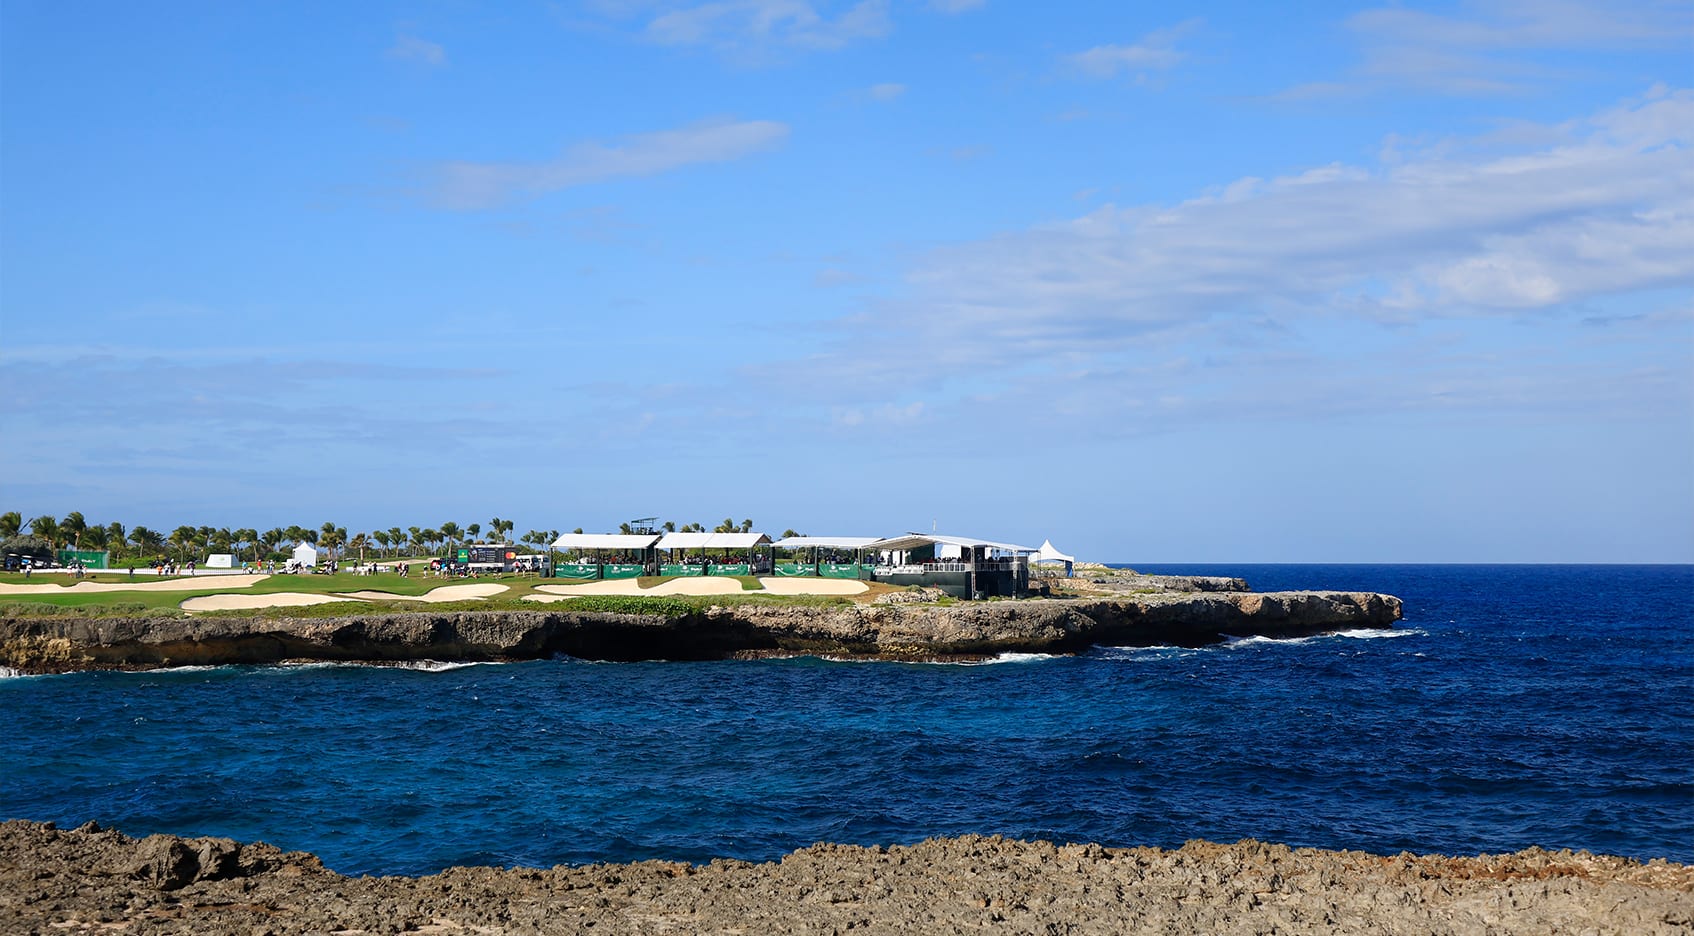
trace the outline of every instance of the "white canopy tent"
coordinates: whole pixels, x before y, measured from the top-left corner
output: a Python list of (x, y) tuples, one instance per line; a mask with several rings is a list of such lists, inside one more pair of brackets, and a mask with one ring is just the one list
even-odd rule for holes
[(562, 535), (552, 543), (552, 550), (567, 551), (579, 549), (591, 549), (640, 552), (652, 547), (661, 538), (656, 534), (579, 534), (574, 533)]
[(1049, 538), (1045, 540), (1041, 548), (1030, 557), (1032, 561), (1038, 563), (1062, 563), (1067, 577), (1073, 576), (1075, 557), (1061, 552), (1054, 547)]
[(310, 544), (301, 543), (292, 550), (292, 562), (303, 567), (315, 567), (318, 562), (318, 550)]
[(744, 533), (672, 532), (665, 535), (657, 541), (657, 548), (663, 550), (700, 549), (750, 549), (759, 545), (769, 545), (771, 542), (767, 534), (759, 533)]

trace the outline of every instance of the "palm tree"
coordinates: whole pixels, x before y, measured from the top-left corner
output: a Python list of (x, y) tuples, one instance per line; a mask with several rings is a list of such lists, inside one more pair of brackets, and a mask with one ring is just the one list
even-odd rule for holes
[(106, 526), (108, 544), (115, 555), (126, 551), (125, 549), (127, 538), (126, 530), (122, 523), (114, 521)]
[(407, 541), (406, 534), (398, 527), (391, 527), (387, 532), (395, 548), (396, 554), (401, 546), (405, 545)]
[(129, 532), (129, 539), (143, 557), (156, 556), (163, 548), (165, 541), (163, 535), (144, 526), (138, 525)]
[(62, 535), (71, 539), (73, 543), (73, 548), (80, 549), (81, 538), (87, 527), (84, 517), (80, 512), (72, 511), (60, 522), (59, 527)]
[(416, 555), (416, 550), (423, 541), (421, 528), (417, 526), (413, 526), (409, 528), (409, 533), (411, 548), (409, 555)]
[(664, 530), (667, 532), (677, 532), (677, 527), (675, 521), (666, 521), (663, 526)]
[(105, 550), (108, 542), (108, 535), (106, 527), (99, 525), (93, 525), (88, 527), (83, 535), (82, 539), (88, 543), (91, 549), (98, 551)]
[(49, 541), (50, 548), (55, 547), (59, 537), (59, 527), (56, 519), (50, 515), (43, 515), (33, 519), (29, 523), (32, 533)]
[(435, 552), (435, 545), (441, 542), (444, 537), (440, 532), (432, 528), (428, 528), (423, 530), (420, 535), (428, 551)]
[(452, 521), (443, 522), (439, 527), (440, 536), (444, 537), (450, 546), (456, 544), (458, 536), (462, 532), (458, 525)]
[(0, 539), (7, 538), (17, 535), (23, 525), (21, 514), (16, 511), (8, 511), (0, 515)]
[(198, 532), (194, 527), (183, 525), (175, 529), (169, 537), (169, 542), (177, 548), (180, 561), (186, 562), (189, 547), (195, 542)]
[(505, 542), (505, 536), (511, 532), (515, 526), (515, 522), (511, 520), (503, 520), (495, 517), (495, 536), (497, 541), (501, 542)]
[(467, 535), (467, 539), (473, 542), (477, 541), (479, 535), (482, 529), (479, 523), (471, 523), (464, 529)]
[(359, 552), (359, 559), (362, 564), (365, 559), (365, 551), (369, 543), (369, 539), (365, 533), (361, 532), (348, 541), (347, 545), (349, 549), (357, 549)]
[(242, 543), (252, 547), (255, 562), (260, 561), (259, 548), (260, 533), (252, 528), (242, 528), (235, 531), (235, 537)]
[(260, 543), (264, 546), (264, 554), (268, 555), (278, 551), (281, 545), (288, 537), (286, 531), (280, 528), (272, 528), (259, 536)]
[(387, 551), (393, 542), (389, 532), (385, 530), (377, 530), (372, 532), (371, 537), (378, 545), (382, 550)]

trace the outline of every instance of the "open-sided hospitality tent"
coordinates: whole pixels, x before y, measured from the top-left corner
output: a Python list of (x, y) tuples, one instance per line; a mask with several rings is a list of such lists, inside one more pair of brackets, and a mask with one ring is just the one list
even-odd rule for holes
[[(772, 543), (773, 548), (794, 552), (793, 562), (786, 560), (775, 563), (772, 571), (778, 576), (815, 576), (829, 578), (869, 578), (875, 563), (865, 560), (865, 549), (877, 541), (877, 537), (793, 536)], [(852, 561), (847, 561), (841, 553), (849, 553)]]
[[(764, 533), (719, 532), (669, 532), (656, 543), (656, 549), (666, 552), (667, 556), (659, 574), (688, 576), (709, 575), (751, 575), (762, 574), (770, 570), (772, 559), (769, 548), (772, 540)], [(720, 550), (720, 556), (709, 555), (708, 550)], [(742, 552), (741, 557), (731, 557), (731, 552)], [(767, 547), (761, 553), (759, 546)], [(687, 555), (694, 550), (696, 555)]]
[(555, 564), (553, 575), (558, 578), (593, 579), (635, 578), (655, 572), (655, 545), (660, 538), (658, 534), (599, 534), (571, 533), (562, 535), (550, 545), (553, 550), (577, 554), (574, 561)]

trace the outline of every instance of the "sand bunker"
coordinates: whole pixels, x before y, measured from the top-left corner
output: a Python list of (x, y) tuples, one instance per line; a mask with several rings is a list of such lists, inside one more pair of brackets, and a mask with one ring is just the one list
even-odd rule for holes
[(864, 581), (843, 579), (830, 579), (811, 577), (761, 577), (759, 581), (767, 593), (781, 595), (851, 595), (862, 594), (870, 589)]
[(143, 592), (202, 591), (217, 589), (246, 588), (270, 577), (262, 574), (255, 575), (190, 577), (160, 581), (107, 583), (83, 581), (69, 586), (51, 583), (38, 584), (0, 584), (0, 595), (59, 594), (136, 591)]
[[(592, 581), (574, 585), (537, 585), (536, 590), (559, 596), (590, 595), (675, 595), (705, 596), (747, 593), (758, 594), (758, 590), (747, 591), (738, 579), (725, 577), (678, 577), (646, 589), (640, 588), (634, 579)], [(768, 595), (854, 595), (866, 592), (869, 588), (863, 581), (804, 577), (763, 577), (758, 580)]]
[(367, 590), (350, 593), (344, 593), (344, 597), (369, 600), (395, 600), (429, 602), (448, 602), (489, 597), (508, 590), (509, 586), (500, 584), (487, 583), (444, 586), (436, 588), (425, 594), (416, 596), (402, 595), (388, 592)]
[(245, 610), (276, 607), (295, 607), (349, 601), (346, 597), (331, 595), (286, 592), (269, 594), (223, 594), (192, 597), (182, 602), (180, 606), (185, 611)]
[(535, 589), (549, 594), (570, 597), (584, 595), (635, 595), (650, 594), (649, 590), (641, 589), (635, 579), (615, 579), (611, 580), (592, 581), (569, 585), (537, 585)]

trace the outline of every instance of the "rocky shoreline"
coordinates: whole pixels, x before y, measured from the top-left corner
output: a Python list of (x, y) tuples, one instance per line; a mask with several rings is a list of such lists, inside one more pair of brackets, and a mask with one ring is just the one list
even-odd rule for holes
[(734, 604), (708, 607), (679, 616), (573, 611), (567, 603), (540, 610), (408, 611), (330, 618), (271, 616), (136, 617), (14, 616), (0, 618), (0, 665), (25, 673), (304, 661), (398, 662), (419, 660), (512, 661), (565, 655), (596, 660), (690, 660), (801, 654), (904, 660), (984, 658), (1007, 652), (1073, 654), (1094, 646), (1201, 646), (1237, 636), (1295, 637), (1358, 628), (1388, 628), (1402, 617), (1401, 601), (1393, 596), (1353, 592), (1166, 591), (1153, 594), (947, 604), (888, 602), (826, 607)]
[(1115, 934), (1127, 932), (1477, 934), (1574, 932), (1642, 936), (1688, 932), (1694, 921), (1694, 866), (1558, 851), (1455, 857), (1334, 852), (1244, 841), (1231, 846), (1195, 841), (1175, 850), (1049, 844), (973, 836), (888, 847), (815, 845), (766, 864), (721, 860), (698, 866), (660, 861), (545, 869), (453, 868), (428, 877), (347, 878), (326, 870), (314, 856), (265, 845), (158, 835), (135, 839), (90, 824), (73, 831), (17, 820), (0, 823), (0, 931), (234, 934), (516, 933), (1024, 933)]

